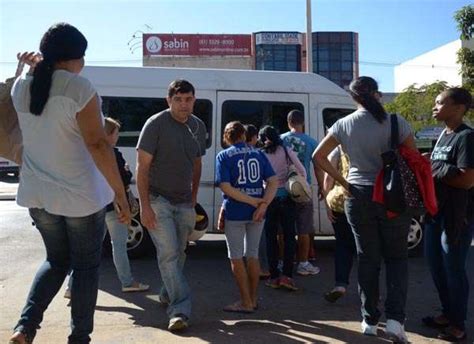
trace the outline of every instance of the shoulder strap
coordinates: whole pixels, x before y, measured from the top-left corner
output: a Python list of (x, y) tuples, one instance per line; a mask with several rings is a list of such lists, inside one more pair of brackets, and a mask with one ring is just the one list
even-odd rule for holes
[(399, 143), (399, 135), (398, 126), (397, 115), (395, 114), (391, 114), (391, 149), (395, 149), (398, 147)]

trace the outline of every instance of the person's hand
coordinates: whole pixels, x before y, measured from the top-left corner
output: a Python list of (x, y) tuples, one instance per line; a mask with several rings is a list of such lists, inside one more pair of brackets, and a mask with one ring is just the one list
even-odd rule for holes
[(258, 208), (254, 211), (252, 219), (255, 222), (262, 222), (265, 217), (266, 212), (268, 205), (268, 203), (266, 202), (262, 202), (256, 207)]
[(157, 217), (154, 211), (151, 207), (150, 205), (146, 206), (142, 206), (142, 204), (140, 204), (140, 220), (143, 225), (149, 230), (155, 230), (157, 227)]
[(259, 204), (260, 204), (264, 201), (263, 200), (262, 198), (252, 197), (252, 201), (251, 205), (255, 208), (258, 208)]
[(326, 202), (326, 208), (327, 216), (330, 222), (333, 223), (337, 220), (336, 219), (332, 210), (327, 204)]
[(17, 69), (15, 75), (17, 78), (23, 71), (23, 69), (25, 64), (30, 66), (29, 74), (30, 73), (32, 73), (37, 64), (38, 63), (42, 60), (42, 56), (40, 53), (32, 52), (25, 52), (21, 53), (17, 53), (17, 57), (18, 61)]
[(320, 201), (324, 200), (326, 196), (324, 192), (324, 189), (318, 186), (318, 201)]
[(131, 220), (131, 216), (129, 204), (126, 196), (122, 195), (124, 196), (116, 196), (114, 200), (114, 206), (117, 216), (119, 222), (122, 223), (126, 224), (130, 224)]

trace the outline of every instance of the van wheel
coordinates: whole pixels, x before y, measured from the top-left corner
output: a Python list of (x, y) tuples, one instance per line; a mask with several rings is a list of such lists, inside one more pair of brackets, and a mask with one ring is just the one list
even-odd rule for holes
[(412, 218), (408, 234), (408, 250), (410, 256), (416, 256), (422, 254), (423, 242), (423, 224), (421, 218)]
[[(131, 223), (128, 227), (127, 250), (129, 258), (138, 258), (154, 254), (155, 250), (150, 237), (147, 230), (141, 223), (139, 219), (139, 214), (134, 218), (132, 218)], [(107, 232), (104, 240), (102, 249), (103, 255), (108, 257), (112, 256), (112, 247), (109, 233)]]
[(139, 214), (136, 217), (132, 219), (130, 224), (128, 227), (127, 250), (129, 258), (137, 258), (145, 256), (150, 254), (154, 252), (154, 246), (151, 241), (148, 231), (141, 223), (139, 219)]

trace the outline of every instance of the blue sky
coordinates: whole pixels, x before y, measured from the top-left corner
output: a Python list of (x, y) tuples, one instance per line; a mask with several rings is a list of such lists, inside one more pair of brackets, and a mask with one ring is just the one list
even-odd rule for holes
[[(42, 35), (51, 24), (60, 21), (69, 22), (82, 31), (89, 41), (89, 47), (86, 53), (86, 65), (141, 65), (141, 49), (136, 49), (132, 55), (127, 43), (132, 39), (131, 44), (139, 40), (132, 38), (133, 34), (143, 32), (172, 33), (250, 33), (258, 31), (306, 31), (306, 0), (158, 0), (151, 1), (89, 0), (78, 1), (66, 0), (34, 1), (11, 0), (0, 0), (0, 79), (13, 75), (16, 66), (15, 55), (17, 51), (37, 50)], [(370, 75), (379, 81), (381, 91), (393, 91), (393, 66), (399, 63), (458, 38), (453, 12), (472, 2), (457, 0), (312, 0), (313, 31), (353, 31), (359, 33), (360, 75)]]

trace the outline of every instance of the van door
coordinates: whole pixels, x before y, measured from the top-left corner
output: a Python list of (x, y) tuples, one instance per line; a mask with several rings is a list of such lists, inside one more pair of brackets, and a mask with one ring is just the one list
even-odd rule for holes
[[(315, 136), (319, 138), (319, 142), (324, 138), (327, 133), (327, 130), (338, 120), (356, 110), (355, 105), (347, 103), (347, 99), (341, 99), (340, 103), (336, 102), (332, 103), (318, 103), (317, 110), (318, 117), (317, 126), (313, 123), (311, 123), (311, 132), (316, 134)], [(316, 234), (329, 235), (334, 234), (333, 228), (327, 216), (325, 202), (318, 202), (317, 197), (313, 197), (314, 202), (313, 205), (314, 206), (315, 222), (316, 224), (316, 217), (318, 217), (319, 229), (316, 230)], [(317, 185), (313, 191), (313, 196), (316, 195), (317, 189)]]
[[(225, 148), (222, 138), (224, 129), (226, 124), (232, 121), (239, 121), (245, 124), (253, 124), (259, 129), (265, 125), (271, 125), (277, 128), (281, 134), (289, 130), (286, 119), (289, 111), (296, 109), (308, 113), (308, 94), (283, 93), (247, 92), (237, 92), (217, 91), (217, 119), (215, 123), (215, 139), (216, 155)], [(222, 195), (220, 190), (217, 186), (215, 189), (215, 209), (214, 224), (213, 228), (215, 228), (217, 223), (218, 210), (221, 206), (222, 202)], [(307, 124), (305, 128), (310, 128)], [(308, 116), (305, 116), (306, 122)]]

